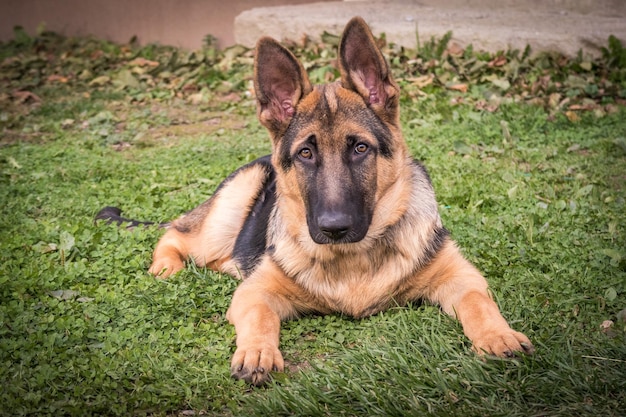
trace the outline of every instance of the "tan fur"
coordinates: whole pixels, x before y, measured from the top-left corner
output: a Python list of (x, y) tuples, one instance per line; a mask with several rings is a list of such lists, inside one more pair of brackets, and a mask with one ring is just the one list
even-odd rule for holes
[[(487, 283), (479, 271), (463, 257), (453, 241), (445, 235), (431, 183), (425, 171), (411, 159), (399, 127), (398, 89), (368, 27), (362, 19), (356, 17), (346, 27), (340, 50), (341, 81), (312, 88), (302, 66), (291, 53), (269, 38), (262, 38), (257, 45), (255, 73), (259, 120), (268, 130), (272, 139), (272, 165), (276, 175), (276, 200), (267, 225), (266, 250), (235, 292), (227, 317), (237, 331), (237, 348), (232, 361), (232, 375), (257, 385), (267, 382), (270, 370), (283, 370), (284, 363), (279, 347), (280, 321), (311, 312), (326, 314), (336, 312), (358, 317), (365, 317), (397, 304), (423, 299), (440, 305), (444, 312), (459, 319), (476, 352), (506, 356), (518, 351), (532, 352), (532, 345), (526, 336), (511, 329), (489, 296)], [(239, 277), (240, 267), (233, 253), (236, 241), (268, 174), (260, 165), (252, 165), (244, 168), (225, 183), (211, 199), (172, 224), (157, 246), (150, 272), (165, 278), (183, 268), (183, 260), (192, 259), (198, 264)], [(319, 244), (314, 240), (307, 221), (307, 186), (322, 190), (325, 204), (345, 201), (343, 182), (359, 181), (372, 206), (370, 223), (365, 236), (356, 241)], [(286, 155), (295, 155), (306, 146), (312, 146), (320, 161), (316, 171), (316, 184), (307, 183), (307, 170), (290, 158), (290, 166), (283, 164)], [(353, 140), (379, 152), (364, 156), (356, 181), (347, 165), (345, 149)], [(383, 130), (391, 139), (377, 137), (375, 129)]]
[[(242, 171), (230, 181), (211, 199), (188, 214), (174, 221), (168, 230), (159, 242), (153, 255), (153, 262), (148, 272), (165, 278), (184, 268), (184, 260), (191, 259), (199, 266), (209, 266), (219, 271), (228, 273), (234, 276), (238, 276), (238, 267), (230, 260), (236, 238), (240, 230), (261, 185), (261, 178), (265, 176), (264, 172), (257, 166), (253, 166), (248, 169)], [(186, 233), (180, 232), (178, 228), (190, 230)]]

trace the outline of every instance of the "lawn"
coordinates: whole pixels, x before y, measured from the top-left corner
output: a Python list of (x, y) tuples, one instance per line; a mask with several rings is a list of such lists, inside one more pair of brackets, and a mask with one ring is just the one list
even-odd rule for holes
[[(44, 31), (32, 37), (17, 29), (14, 40), (0, 45), (0, 415), (225, 415), (390, 416), (431, 414), (441, 416), (624, 416), (626, 383), (626, 50), (612, 37), (600, 57), (565, 57), (520, 50), (489, 54), (449, 44), (448, 37), (424, 43), (417, 52), (386, 45), (396, 79), (402, 87), (402, 122), (411, 151), (428, 167), (436, 189), (444, 222), (467, 256), (487, 275), (494, 297), (512, 326), (528, 335), (538, 349), (534, 355), (513, 360), (481, 359), (473, 354), (459, 324), (430, 305), (400, 306), (362, 321), (340, 316), (313, 316), (285, 323), (280, 337), (288, 369), (265, 388), (254, 389), (229, 377), (229, 361), (234, 349), (234, 330), (224, 318), (237, 280), (192, 266), (168, 280), (156, 280), (147, 273), (152, 251), (162, 231), (154, 227), (129, 230), (92, 221), (100, 207), (118, 205), (128, 217), (167, 222), (205, 200), (228, 173), (270, 150), (267, 134), (256, 120), (251, 80), (252, 52), (239, 46), (218, 52), (208, 42), (202, 50), (191, 52), (159, 46), (118, 45), (90, 38), (70, 39)], [(316, 83), (335, 78), (335, 36), (325, 34), (324, 44), (291, 44)]]

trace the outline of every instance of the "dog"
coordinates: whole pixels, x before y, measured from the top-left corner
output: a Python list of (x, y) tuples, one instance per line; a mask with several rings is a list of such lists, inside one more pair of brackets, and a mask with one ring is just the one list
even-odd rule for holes
[[(458, 319), (477, 353), (510, 358), (519, 352), (532, 353), (534, 348), (527, 336), (510, 328), (490, 296), (485, 278), (462, 254), (443, 226), (431, 181), (424, 166), (411, 158), (402, 135), (399, 117), (399, 88), (365, 20), (356, 16), (345, 27), (339, 48), (340, 81), (312, 86), (302, 65), (291, 52), (271, 37), (260, 38), (255, 49), (254, 76), (258, 120), (270, 132), (272, 154), (256, 160), (231, 173), (208, 200), (170, 224), (155, 248), (150, 273), (163, 279), (183, 269), (185, 261), (242, 278), (227, 312), (227, 319), (236, 327), (236, 348), (231, 365), (232, 377), (260, 386), (271, 378), (271, 371), (283, 371), (284, 361), (279, 348), (280, 322), (309, 313), (325, 314), (338, 313), (361, 319), (394, 306), (422, 299), (435, 303), (446, 313)], [(123, 218), (116, 209), (106, 208), (98, 218), (140, 224)]]

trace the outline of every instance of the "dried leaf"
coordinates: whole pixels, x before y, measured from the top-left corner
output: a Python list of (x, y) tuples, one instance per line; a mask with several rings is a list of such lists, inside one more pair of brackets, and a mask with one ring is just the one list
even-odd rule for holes
[(17, 161), (14, 157), (10, 156), (8, 158), (7, 156), (7, 161), (12, 167), (17, 169), (21, 169), (22, 167)]
[(139, 88), (140, 86), (139, 82), (131, 72), (131, 71), (125, 69), (120, 71), (117, 75), (114, 80), (114, 84), (122, 88)]
[(408, 81), (413, 85), (419, 88), (423, 88), (424, 87), (432, 84), (434, 79), (435, 78), (433, 74), (427, 74), (429, 75), (424, 75), (419, 77), (413, 78), (408, 78), (407, 81)]
[(450, 89), (448, 90), (458, 91), (464, 93), (466, 93), (468, 90), (468, 85), (466, 84), (449, 84), (451, 85), (446, 85), (446, 88)]
[(569, 122), (578, 122), (580, 119), (580, 117), (573, 111), (570, 110), (565, 112), (565, 116), (571, 121)]
[(505, 91), (509, 89), (511, 85), (509, 81), (506, 79), (496, 78), (491, 80), (492, 84), (502, 90)]
[(13, 98), (20, 104), (35, 103), (39, 103), (41, 102), (41, 98), (29, 91), (14, 91), (12, 94)]
[(580, 144), (574, 144), (567, 148), (566, 152), (569, 153), (577, 151), (581, 148)]
[(464, 48), (463, 48), (458, 44), (454, 42), (451, 42), (446, 50), (447, 53), (452, 56), (459, 56), (463, 55), (464, 51)]
[(103, 75), (95, 78), (91, 80), (92, 81), (88, 84), (91, 86), (103, 86), (107, 84), (111, 81), (111, 77), (107, 76), (108, 75)]
[(48, 294), (55, 298), (62, 300), (68, 300), (72, 299), (76, 297), (80, 294), (78, 291), (70, 290), (56, 290), (54, 291), (50, 291)]
[(490, 61), (488, 64), (489, 67), (500, 67), (506, 64), (507, 62), (507, 58), (501, 54)]
[(33, 250), (39, 253), (44, 254), (56, 251), (57, 249), (57, 245), (53, 243), (48, 243), (41, 241), (32, 246)]
[(74, 125), (75, 121), (74, 119), (64, 119), (61, 123), (61, 128), (66, 129)]
[(133, 66), (137, 66), (142, 67), (146, 66), (151, 67), (156, 67), (160, 65), (160, 63), (156, 61), (152, 61), (144, 58), (142, 57), (137, 57), (128, 63), (128, 65)]
[(568, 107), (570, 111), (571, 110), (581, 110), (586, 111), (595, 109), (597, 107), (594, 102), (594, 104), (573, 104)]
[(548, 100), (548, 107), (551, 109), (555, 109), (558, 107), (562, 97), (560, 93), (553, 93), (549, 95)]
[(68, 78), (67, 77), (55, 74), (53, 74), (47, 77), (47, 79), (48, 82), (55, 82), (66, 83), (68, 82)]

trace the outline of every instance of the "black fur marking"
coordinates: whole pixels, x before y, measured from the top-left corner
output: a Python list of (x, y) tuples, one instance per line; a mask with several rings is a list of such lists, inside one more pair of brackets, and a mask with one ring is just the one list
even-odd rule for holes
[(448, 239), (450, 234), (448, 230), (444, 227), (440, 227), (435, 230), (431, 239), (428, 246), (424, 250), (424, 256), (423, 267), (428, 266), (432, 261), (439, 253), (442, 248)]
[[(297, 136), (303, 129), (307, 125), (320, 118), (320, 115), (324, 115), (325, 121), (325, 127), (330, 134), (335, 123), (335, 114), (330, 114), (332, 113), (324, 92), (322, 90), (320, 100), (313, 111), (309, 113), (298, 112), (297, 107), (295, 113), (281, 140), (280, 153), (280, 165), (283, 170), (287, 171), (292, 167), (293, 163), (291, 152), (291, 146)], [(355, 121), (359, 124), (364, 127), (377, 139), (378, 145), (378, 150), (381, 156), (387, 158), (392, 158), (393, 154), (392, 148), (393, 136), (387, 125), (378, 117), (374, 111), (367, 107), (355, 106), (350, 107), (340, 102), (338, 112), (349, 112), (350, 119)], [(330, 87), (324, 85), (316, 87), (324, 90)]]
[[(138, 226), (145, 226), (154, 225), (154, 222), (145, 221), (141, 221), (125, 218), (121, 216), (122, 210), (116, 207), (108, 206), (100, 210), (96, 216), (95, 215), (94, 221), (102, 220), (106, 221), (106, 224), (112, 224), (114, 223), (119, 226), (125, 224), (127, 229), (131, 229)], [(167, 227), (170, 223), (162, 223), (157, 225), (160, 227)]]
[(390, 144), (392, 141), (392, 135), (388, 127), (378, 119), (377, 115), (375, 119), (379, 122), (375, 124), (372, 118), (365, 118), (365, 124), (367, 127), (374, 135), (377, 139), (379, 144), (379, 149), (381, 156), (390, 159), (393, 155)]
[[(240, 173), (250, 167), (258, 164), (265, 165), (270, 165), (271, 157), (270, 155), (266, 155), (238, 168), (230, 174), (217, 187), (210, 198), (197, 207), (188, 212), (172, 226), (181, 233), (191, 233), (196, 226), (202, 223), (205, 213), (210, 210), (210, 207), (215, 199), (223, 188), (235, 177)], [(204, 207), (206, 210), (196, 210), (200, 207)]]
[(248, 215), (245, 220), (241, 230), (237, 237), (233, 251), (233, 258), (239, 266), (244, 277), (249, 275), (257, 265), (261, 257), (266, 252), (267, 238), (267, 229), (270, 216), (276, 201), (276, 183), (275, 172), (271, 164), (269, 155), (250, 163), (262, 165), (265, 168), (267, 175), (258, 195)]
[(280, 166), (286, 173), (290, 170), (293, 164), (291, 152), (291, 146), (297, 135), (300, 131), (302, 126), (304, 125), (303, 120), (304, 118), (296, 111), (296, 113), (292, 119), (281, 141), (280, 150)]

